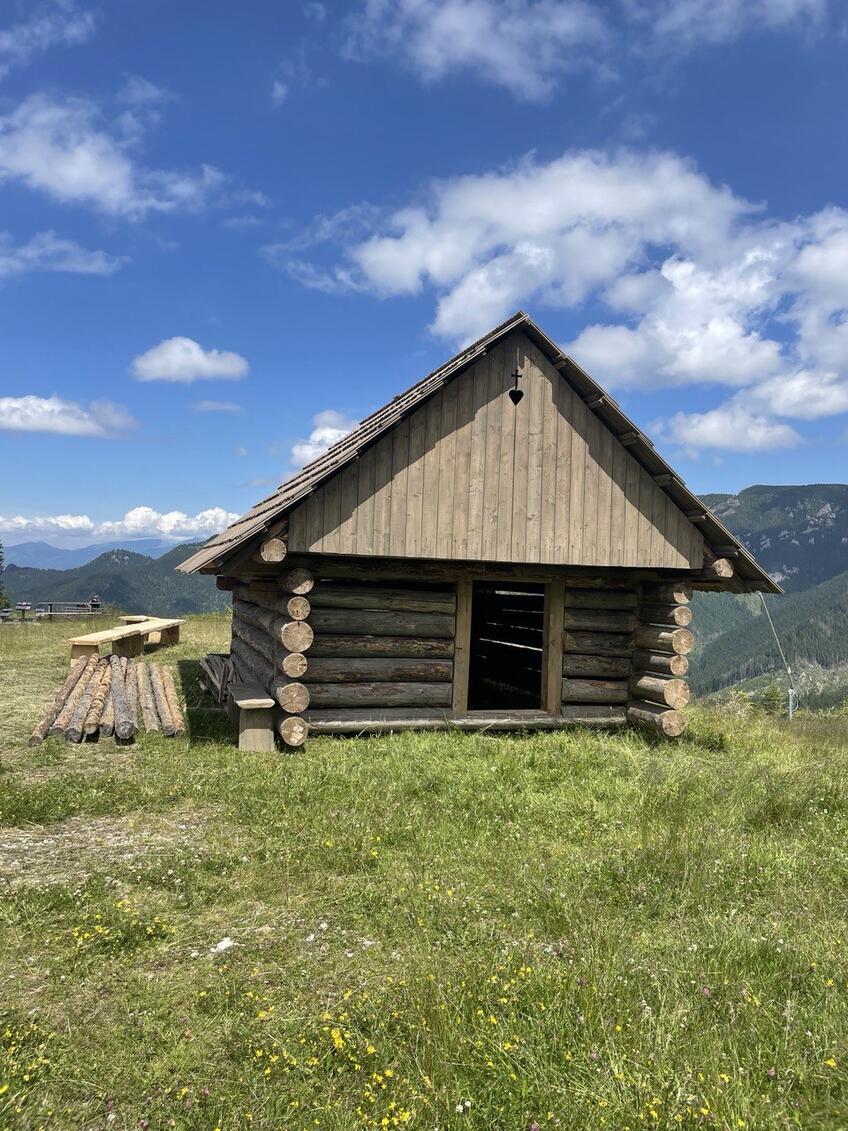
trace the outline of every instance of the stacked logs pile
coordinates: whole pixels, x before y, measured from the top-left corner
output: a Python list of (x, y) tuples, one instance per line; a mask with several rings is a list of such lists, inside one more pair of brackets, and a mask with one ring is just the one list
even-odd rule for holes
[(690, 699), (689, 685), (684, 678), (688, 673), (689, 663), (687, 657), (693, 646), (694, 636), (688, 627), (693, 616), (688, 604), (692, 593), (691, 586), (681, 583), (644, 586), (639, 610), (639, 622), (634, 635), (633, 670), (630, 682), (630, 700), (627, 715), (629, 722), (671, 737), (680, 736), (686, 723), (682, 710)]
[(302, 679), (307, 670), (307, 653), (313, 643), (313, 630), (308, 621), (312, 608), (307, 596), (313, 588), (314, 580), (310, 572), (303, 569), (282, 570), (275, 579), (241, 583), (219, 578), (219, 583), (233, 590), (233, 618), (231, 648), (231, 665), (234, 677), (240, 682), (259, 685), (280, 707), (275, 728), (282, 741), (290, 746), (301, 746), (309, 731), (302, 714), (310, 704), (310, 695)]
[(627, 720), (627, 705), (631, 695), (630, 689), (632, 640), (637, 621), (638, 596), (634, 588), (605, 588), (566, 588), (564, 594), (563, 676), (562, 685), (562, 715), (576, 722), (623, 726)]
[(185, 733), (183, 715), (172, 674), (168, 667), (113, 655), (81, 657), (74, 661), (68, 676), (56, 694), (50, 708), (34, 729), (29, 741), (30, 746), (38, 745), (48, 737), (60, 736), (73, 743), (113, 736), (122, 743), (132, 741), (137, 733), (139, 710), (146, 731), (162, 731), (168, 738)]

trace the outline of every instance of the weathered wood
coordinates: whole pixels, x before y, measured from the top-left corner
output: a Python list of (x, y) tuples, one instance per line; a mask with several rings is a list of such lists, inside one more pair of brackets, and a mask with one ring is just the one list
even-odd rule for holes
[(151, 685), (157, 712), (163, 732), (166, 737), (173, 737), (176, 731), (175, 724), (172, 718), (167, 697), (162, 681), (161, 670), (159, 664), (149, 664), (149, 672)]
[(634, 634), (634, 643), (639, 649), (652, 651), (656, 650), (673, 652), (679, 655), (686, 655), (691, 651), (694, 644), (694, 634), (687, 628), (669, 628), (647, 625), (640, 625)]
[(276, 564), (281, 562), (285, 559), (287, 552), (287, 546), (284, 539), (277, 537), (271, 537), (264, 540), (261, 544), (256, 552), (255, 557), (258, 562), (269, 564)]
[(369, 683), (343, 684), (310, 684), (310, 702), (313, 707), (343, 707), (370, 704), (377, 707), (388, 706), (431, 706), (450, 707), (452, 697), (452, 687), (451, 683), (399, 682), (373, 682)]
[(309, 665), (307, 660), (303, 653), (282, 651), (280, 662), (280, 666), (284, 674), (290, 678), (294, 679), (298, 679), (305, 675), (308, 669)]
[(593, 610), (567, 607), (564, 611), (564, 622), (566, 629), (572, 631), (617, 633), (630, 634), (637, 624), (635, 613), (621, 610)]
[(100, 722), (100, 737), (112, 737), (114, 730), (114, 705), (111, 690), (111, 682), (110, 685), (110, 693), (106, 701)]
[(148, 667), (145, 663), (136, 663), (136, 678), (139, 704), (141, 709), (142, 719), (144, 727), (147, 732), (158, 732), (161, 728), (155, 704), (154, 694), (150, 679), (150, 673)]
[(283, 646), (287, 651), (304, 653), (310, 649), (314, 638), (313, 626), (304, 621), (293, 621), (287, 622), (275, 621), (274, 630)]
[(295, 716), (283, 716), (278, 719), (276, 727), (278, 735), (286, 745), (293, 747), (300, 747), (306, 742), (309, 731), (308, 723), (302, 718)]
[(316, 633), (324, 633), (354, 635), (359, 634), (440, 638), (454, 638), (455, 617), (449, 614), (371, 610), (316, 608), (313, 612), (310, 623)]
[(265, 658), (268, 663), (273, 665), (276, 654), (275, 642), (269, 633), (257, 628), (252, 624), (242, 618), (242, 610), (241, 605), (238, 610), (234, 612), (232, 627), (233, 636), (239, 638), (260, 655)]
[(635, 698), (658, 703), (680, 710), (688, 704), (690, 697), (689, 685), (682, 679), (667, 679), (660, 676), (641, 674), (633, 677), (630, 683), (631, 695)]
[(237, 661), (240, 672), (249, 674), (249, 678), (242, 680), (247, 683), (255, 682), (267, 687), (278, 674), (273, 667), (266, 659), (237, 637), (234, 637), (231, 642), (231, 655)]
[(691, 623), (693, 614), (691, 608), (686, 605), (652, 604), (642, 604), (639, 611), (640, 621), (647, 624), (655, 624), (685, 627)]
[(86, 736), (93, 736), (99, 729), (101, 718), (106, 702), (110, 695), (111, 687), (111, 666), (104, 662), (100, 676), (99, 682), (92, 696), (90, 706), (83, 725), (83, 731)]
[(707, 579), (729, 579), (734, 576), (735, 570), (732, 562), (726, 558), (717, 558), (712, 561), (705, 561), (701, 571), (701, 576)]
[(304, 596), (312, 591), (314, 584), (314, 577), (310, 571), (302, 568), (297, 568), (282, 571), (279, 575), (278, 581), (281, 589), (286, 592), (295, 595)]
[(638, 603), (638, 598), (634, 589), (614, 590), (581, 589), (565, 588), (564, 603), (567, 608), (582, 609), (589, 609), (630, 610), (635, 609)]
[(584, 655), (565, 653), (563, 657), (562, 668), (562, 675), (570, 677), (624, 679), (629, 678), (631, 671), (631, 661), (626, 657), (617, 657), (602, 655)]
[(160, 670), (162, 682), (176, 737), (185, 733), (185, 725), (184, 718), (172, 672), (169, 667), (161, 665)]
[(263, 753), (274, 752), (273, 708), (274, 700), (266, 694), (261, 686), (231, 683), (228, 692), (230, 701), (238, 710), (238, 745), (240, 750)]
[(125, 688), (130, 712), (134, 727), (137, 731), (137, 726), (139, 702), (137, 685), (136, 672), (138, 662), (134, 659), (129, 659), (125, 675)]
[(65, 729), (65, 736), (68, 741), (74, 743), (80, 742), (84, 734), (84, 726), (93, 698), (100, 686), (107, 663), (107, 658), (100, 658), (93, 673), (87, 682), (85, 688)]
[(399, 658), (449, 658), (454, 656), (455, 647), (453, 639), (443, 638), (418, 639), (414, 637), (396, 636), (320, 634), (315, 636), (309, 659), (316, 656), (355, 657), (381, 656)]
[(272, 683), (269, 689), (271, 695), (282, 709), (290, 714), (301, 714), (309, 706), (311, 699), (311, 690), (301, 683), (287, 680), (283, 678), (277, 678)]
[(286, 615), (293, 620), (297, 621), (306, 620), (310, 614), (311, 607), (310, 602), (305, 596), (290, 596), (286, 601)]
[(583, 632), (577, 632), (566, 630), (563, 634), (563, 646), (565, 651), (587, 655), (629, 656), (631, 649), (629, 636), (622, 634), (617, 635), (605, 633)]
[(627, 707), (627, 718), (630, 723), (670, 737), (678, 737), (685, 728), (685, 716), (680, 711), (664, 707), (654, 703), (644, 702), (636, 702)]
[(634, 672), (652, 672), (679, 678), (687, 676), (689, 669), (689, 662), (687, 656), (671, 653), (643, 650), (637, 650), (633, 652), (632, 661)]
[(628, 685), (626, 681), (620, 681), (604, 679), (585, 679), (563, 678), (561, 699), (563, 703), (585, 703), (610, 704), (627, 703), (629, 696)]
[(376, 586), (363, 586), (322, 583), (312, 596), (311, 603), (314, 608), (372, 609), (408, 612), (430, 612), (454, 614), (456, 607), (456, 598), (453, 592), (387, 588)]
[[(288, 621), (277, 614), (275, 609), (270, 609), (248, 602), (234, 600), (233, 615), (233, 630), (259, 651), (264, 653), (265, 645), (257, 643), (246, 633), (241, 633), (237, 626), (245, 623), (265, 633), (268, 639), (268, 649), (280, 644), (289, 652), (305, 652), (310, 648), (313, 638), (313, 631), (309, 624), (304, 621)], [(275, 659), (269, 652), (269, 659)]]
[(308, 669), (303, 678), (306, 684), (323, 683), (398, 681), (449, 683), (453, 676), (453, 663), (450, 659), (361, 657), (357, 658), (314, 657), (310, 660)]
[(559, 718), (564, 721), (577, 725), (588, 726), (626, 726), (626, 707), (619, 705), (564, 704), (560, 707)]
[[(451, 666), (451, 673), (445, 678), (452, 681), (452, 708), (455, 713), (464, 714), (468, 708), (469, 678), (471, 655), (471, 635), (473, 584), (470, 578), (460, 578), (456, 584), (455, 613), (454, 661), (443, 661)], [(377, 660), (384, 665), (395, 663), (416, 663), (416, 660)], [(398, 676), (382, 675), (382, 679), (397, 679)], [(433, 660), (425, 660), (424, 664), (433, 665)], [(368, 660), (367, 663), (373, 664), (375, 660)]]
[(86, 669), (89, 661), (82, 655), (74, 662), (66, 679), (56, 694), (50, 707), (34, 729), (29, 740), (29, 745), (34, 746), (43, 742), (48, 732), (56, 721), (61, 711)]
[[(561, 628), (564, 616), (564, 587), (561, 579), (550, 582), (545, 588), (545, 610), (542, 645), (542, 707), (552, 713), (558, 712), (561, 701), (560, 688), (563, 662), (562, 635)], [(543, 532), (542, 545), (547, 540)], [(552, 533), (548, 531), (548, 536), (553, 537)]]
[(680, 581), (655, 584), (646, 584), (643, 588), (643, 599), (650, 602), (673, 604), (688, 604), (692, 598), (693, 589), (691, 583)]
[(224, 576), (216, 576), (216, 587), (219, 591), (230, 592), (239, 587), (242, 583), (239, 578)]
[(509, 712), (481, 711), (461, 716), (431, 708), (350, 708), (316, 709), (308, 711), (305, 717), (311, 732), (323, 734), (339, 734), (376, 733), (411, 730), (516, 731), (527, 729), (559, 730), (577, 726), (622, 726), (626, 724), (626, 711), (624, 707), (588, 705), (563, 706), (558, 716), (542, 711), (513, 711)]
[(112, 700), (114, 716), (114, 731), (115, 737), (125, 741), (133, 737), (136, 729), (136, 721), (131, 712), (130, 704), (126, 694), (125, 681), (126, 665), (122, 665), (119, 657), (112, 655), (110, 659), (112, 674)]

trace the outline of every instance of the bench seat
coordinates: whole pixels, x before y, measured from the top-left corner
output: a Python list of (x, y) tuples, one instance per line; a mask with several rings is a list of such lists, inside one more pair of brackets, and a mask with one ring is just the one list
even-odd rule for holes
[(69, 640), (71, 662), (81, 656), (99, 655), (100, 644), (111, 644), (113, 654), (130, 657), (140, 655), (143, 651), (144, 643), (155, 636), (158, 642), (166, 645), (179, 643), (180, 627), (185, 620), (150, 617), (118, 627), (76, 637)]

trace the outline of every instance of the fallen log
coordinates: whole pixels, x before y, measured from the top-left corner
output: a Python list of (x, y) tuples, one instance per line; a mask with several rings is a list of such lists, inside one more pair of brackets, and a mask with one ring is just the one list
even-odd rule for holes
[(153, 694), (148, 667), (145, 663), (138, 663), (136, 667), (136, 677), (138, 697), (144, 727), (147, 732), (156, 732), (161, 729)]
[(80, 657), (85, 661), (85, 665), (70, 693), (55, 719), (49, 726), (48, 736), (65, 735), (68, 726), (75, 713), (77, 706), (97, 668), (99, 660), (98, 656)]
[(685, 728), (685, 717), (682, 712), (652, 703), (646, 702), (638, 702), (629, 706), (627, 712), (627, 719), (631, 724), (645, 728), (668, 737), (678, 737)]
[(687, 676), (689, 669), (689, 662), (686, 656), (672, 653), (644, 650), (637, 650), (633, 652), (632, 661), (634, 672), (655, 673), (679, 678)]
[(114, 730), (114, 708), (110, 682), (110, 692), (105, 704), (100, 723), (100, 737), (112, 737)]
[(116, 738), (127, 741), (134, 736), (136, 728), (135, 720), (132, 716), (125, 686), (126, 672), (126, 658), (120, 658), (113, 655), (110, 659), (112, 667), (112, 698), (114, 717), (114, 733)]
[(110, 664), (104, 664), (99, 683), (92, 697), (90, 707), (84, 723), (83, 729), (86, 736), (92, 736), (99, 730), (101, 719), (106, 703), (110, 696), (112, 673)]
[(68, 741), (74, 743), (79, 743), (85, 733), (84, 728), (92, 700), (100, 685), (107, 665), (107, 658), (100, 658), (97, 662), (96, 669), (89, 680), (83, 693), (78, 702), (72, 717), (65, 731), (65, 736)]
[(563, 703), (594, 703), (608, 705), (613, 704), (626, 703), (629, 697), (628, 685), (626, 681), (595, 679), (579, 679), (563, 678), (561, 697)]
[(692, 609), (688, 605), (642, 604), (639, 611), (640, 621), (645, 623), (685, 627), (691, 623), (693, 616)]
[(685, 708), (690, 698), (690, 692), (688, 684), (682, 679), (667, 679), (657, 676), (642, 674), (634, 677), (630, 682), (630, 690), (634, 698), (639, 698), (677, 709)]
[(160, 665), (160, 674), (174, 729), (175, 736), (182, 736), (185, 732), (185, 724), (182, 709), (180, 705), (175, 683), (171, 669), (164, 665)]
[(150, 681), (155, 703), (163, 734), (167, 737), (175, 737), (175, 724), (172, 718), (167, 697), (162, 680), (160, 665), (152, 663), (149, 667)]
[(694, 645), (694, 634), (687, 628), (665, 628), (657, 626), (641, 625), (636, 630), (634, 637), (634, 643), (640, 649), (667, 651), (682, 655), (688, 654)]
[(138, 708), (139, 704), (136, 671), (138, 663), (134, 658), (128, 660), (125, 676), (125, 688), (131, 717), (133, 722), (134, 730), (137, 730)]
[(452, 638), (437, 638), (425, 639), (401, 636), (381, 636), (366, 634), (316, 634), (310, 653), (309, 660), (316, 656), (357, 657), (382, 656), (400, 658), (409, 657), (450, 658), (454, 653), (454, 642)]
[(34, 746), (43, 742), (49, 730), (55, 722), (67, 700), (87, 667), (87, 659), (83, 656), (75, 660), (66, 679), (56, 694), (49, 709), (34, 729), (29, 740), (29, 746)]

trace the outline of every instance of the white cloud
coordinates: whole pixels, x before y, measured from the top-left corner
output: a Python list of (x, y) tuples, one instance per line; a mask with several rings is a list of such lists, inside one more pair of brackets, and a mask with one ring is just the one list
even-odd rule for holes
[(294, 442), (291, 451), (291, 463), (297, 467), (301, 467), (315, 459), (352, 430), (358, 422), (335, 410), (324, 410), (313, 417), (313, 428), (308, 437)]
[(87, 515), (17, 516), (0, 516), (0, 531), (21, 535), (34, 536), (65, 535), (99, 539), (132, 538), (157, 536), (177, 542), (189, 539), (204, 539), (220, 531), (239, 517), (236, 513), (213, 507), (191, 516), (181, 511), (160, 512), (148, 506), (138, 506), (128, 511), (121, 519), (95, 522)]
[(99, 275), (111, 275), (126, 261), (126, 257), (113, 255), (101, 250), (87, 250), (74, 241), (60, 237), (53, 231), (45, 231), (36, 234), (25, 244), (15, 245), (9, 233), (0, 232), (0, 278), (32, 271), (44, 271)]
[(207, 350), (188, 337), (175, 337), (163, 341), (133, 360), (131, 368), (134, 377), (141, 381), (164, 381), (190, 383), (196, 380), (234, 380), (246, 377), (249, 369), (246, 359), (237, 353), (213, 349)]
[(280, 79), (277, 79), (272, 82), (271, 93), (271, 98), (274, 105), (281, 106), (288, 96), (289, 92), (289, 86)]
[(106, 400), (93, 401), (86, 406), (54, 396), (48, 398), (32, 395), (26, 395), (21, 397), (0, 397), (0, 430), (35, 432), (104, 438), (114, 438), (134, 426), (135, 422), (126, 408)]
[(232, 401), (210, 400), (201, 400), (194, 403), (193, 407), (194, 411), (201, 412), (224, 413), (235, 414), (245, 412), (244, 408), (240, 405)]
[(704, 413), (678, 413), (666, 421), (656, 421), (654, 428), (657, 434), (691, 452), (706, 448), (750, 452), (792, 447), (801, 442), (801, 438), (791, 426), (774, 421), (765, 416), (751, 414), (742, 405), (731, 402)]
[(149, 213), (199, 209), (222, 192), (226, 182), (224, 174), (208, 164), (195, 173), (147, 169), (135, 162), (133, 151), (138, 143), (143, 125), (131, 112), (122, 116), (117, 129), (110, 130), (93, 102), (83, 99), (54, 100), (43, 94), (34, 94), (0, 119), (0, 180), (15, 180), (62, 203), (90, 205), (107, 214), (138, 219)]
[(566, 72), (592, 65), (608, 33), (596, 7), (580, 0), (364, 0), (359, 11), (348, 21), (347, 57), (363, 60), (383, 55), (401, 59), (424, 82), (437, 81), (452, 73), (473, 71), (484, 81), (504, 87), (520, 99), (537, 100), (548, 97)]
[(625, 0), (625, 7), (632, 19), (645, 25), (649, 41), (666, 49), (688, 47), (701, 43), (712, 44), (727, 43), (750, 31), (779, 30), (821, 22), (827, 13), (827, 0)]
[(117, 95), (118, 100), (134, 108), (151, 107), (168, 101), (173, 97), (168, 90), (139, 75), (129, 75)]
[(26, 65), (34, 56), (55, 46), (74, 46), (86, 42), (94, 33), (96, 21), (93, 11), (79, 11), (74, 4), (58, 2), (44, 5), (27, 20), (0, 31), (0, 78), (5, 77), (14, 67)]

